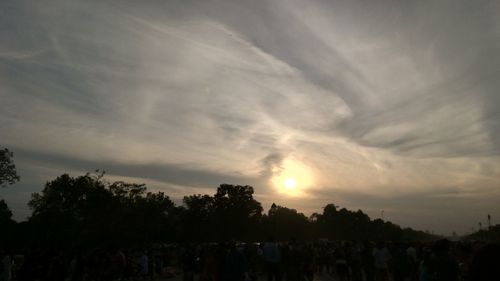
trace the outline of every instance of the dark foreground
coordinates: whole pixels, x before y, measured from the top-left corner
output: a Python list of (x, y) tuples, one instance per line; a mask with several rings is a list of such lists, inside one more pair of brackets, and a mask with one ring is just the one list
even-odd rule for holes
[(452, 243), (447, 240), (440, 240), (433, 243), (387, 243), (324, 241), (310, 243), (293, 241), (276, 243), (271, 240), (264, 243), (222, 243), (153, 245), (146, 248), (129, 248), (111, 247), (107, 249), (83, 249), (72, 252), (64, 252), (53, 249), (26, 249), (15, 253), (4, 250), (1, 254), (0, 281), (16, 280), (25, 281), (65, 281), (152, 280), (217, 281), (385, 281), (496, 280), (500, 280), (500, 244), (477, 242), (462, 242)]

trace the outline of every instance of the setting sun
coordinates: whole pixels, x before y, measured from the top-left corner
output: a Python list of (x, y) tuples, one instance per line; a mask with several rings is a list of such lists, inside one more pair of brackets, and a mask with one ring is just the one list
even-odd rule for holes
[(293, 178), (287, 178), (284, 183), (284, 186), (289, 189), (294, 189), (297, 185), (297, 183), (295, 179)]
[(290, 196), (296, 197), (305, 196), (306, 190), (314, 185), (313, 174), (310, 168), (301, 161), (295, 158), (288, 158), (283, 161), (282, 165), (273, 170), (273, 176), (271, 180), (273, 184), (275, 189), (280, 193), (285, 195)]

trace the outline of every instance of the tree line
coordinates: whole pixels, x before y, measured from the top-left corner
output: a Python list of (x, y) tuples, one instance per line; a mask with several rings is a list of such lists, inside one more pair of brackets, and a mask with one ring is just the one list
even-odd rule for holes
[(41, 192), (33, 194), (29, 203), (32, 213), (26, 221), (16, 222), (12, 220), (12, 213), (4, 201), (0, 201), (1, 242), (4, 246), (55, 247), (69, 248), (132, 245), (140, 246), (153, 243), (241, 241), (262, 241), (271, 236), (278, 240), (303, 240), (324, 239), (347, 240), (390, 240), (394, 241), (429, 240), (435, 238), (430, 234), (408, 228), (403, 228), (390, 222), (379, 219), (372, 220), (362, 210), (352, 211), (330, 204), (326, 205), (320, 213), (315, 213), (308, 217), (296, 210), (274, 204), (265, 213), (261, 204), (253, 197), (254, 189), (250, 186), (221, 184), (213, 195), (195, 194), (183, 197), (182, 204), (176, 205), (165, 193), (148, 191), (146, 185), (118, 181), (110, 183), (105, 180), (103, 173), (88, 173), (82, 176), (74, 177), (64, 174), (47, 183)]

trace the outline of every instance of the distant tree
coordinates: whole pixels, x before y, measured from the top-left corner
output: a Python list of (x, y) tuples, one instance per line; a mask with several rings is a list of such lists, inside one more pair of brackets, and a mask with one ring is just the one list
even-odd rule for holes
[(474, 231), (470, 234), (462, 237), (462, 239), (467, 240), (487, 240), (491, 241), (500, 242), (500, 224), (492, 226), (489, 229), (485, 230)]
[(225, 184), (221, 184), (217, 189), (217, 191), (214, 197), (214, 226), (218, 230), (218, 239), (249, 239), (247, 231), (258, 224), (261, 217), (263, 208), (260, 203), (253, 198), (254, 189), (250, 186), (246, 186)]
[(13, 153), (11, 152), (6, 148), (2, 149), (0, 149), (0, 186), (4, 187), (8, 185), (8, 184), (12, 184), (20, 180), (20, 178), (17, 173), (15, 165), (12, 158), (13, 158)]
[[(197, 194), (183, 197), (183, 206), (176, 206), (163, 192), (149, 193), (145, 185), (119, 181), (112, 183), (105, 182), (102, 173), (74, 177), (64, 174), (47, 183), (41, 192), (33, 194), (29, 204), (33, 212), (27, 223), (19, 224), (17, 229), (25, 234), (16, 236), (28, 243), (36, 243), (40, 246), (63, 248), (108, 246), (113, 245), (143, 246), (156, 242), (190, 242), (227, 241), (231, 239), (246, 241), (261, 241), (271, 234), (280, 240), (299, 239), (326, 238), (341, 240), (429, 240), (432, 235), (405, 228), (380, 219), (372, 220), (360, 210), (352, 211), (329, 204), (325, 206), (322, 213), (315, 213), (309, 218), (296, 210), (273, 204), (267, 214), (262, 214), (263, 209), (260, 203), (253, 198), (254, 190), (252, 186), (221, 184), (213, 196)], [(0, 219), (4, 217), (8, 220), (12, 214), (4, 202), (0, 200)]]
[(72, 243), (72, 240), (79, 240), (80, 243), (85, 240), (97, 239), (98, 233), (105, 230), (110, 224), (107, 218), (110, 214), (115, 204), (112, 201), (112, 194), (106, 188), (105, 183), (98, 178), (88, 174), (74, 178), (66, 174), (58, 177), (54, 180), (46, 183), (45, 188), (39, 193), (34, 193), (31, 200), (28, 203), (33, 212), (29, 220), (30, 224), (37, 233), (37, 240), (45, 244), (58, 243), (61, 247), (68, 246)]
[(132, 184), (119, 181), (109, 184), (104, 181), (100, 175), (96, 176), (88, 174), (74, 178), (65, 174), (46, 184), (42, 192), (33, 194), (29, 204), (33, 211), (29, 221), (43, 242), (56, 242), (60, 245), (70, 246), (71, 244), (96, 245), (113, 243), (118, 244), (139, 244), (149, 242), (160, 242), (168, 239), (173, 240), (173, 234), (175, 206), (168, 196), (161, 192), (155, 193), (148, 192), (143, 184)]
[(15, 232), (16, 222), (12, 218), (12, 213), (6, 202), (4, 200), (0, 200), (0, 249), (8, 247), (13, 247), (15, 243), (14, 244), (13, 238), (15, 238)]
[[(142, 222), (143, 230), (147, 230), (147, 241), (152, 242), (170, 242), (175, 240), (176, 234), (175, 229), (178, 224), (179, 226), (179, 218), (178, 209), (170, 198), (162, 192), (147, 192), (140, 200), (138, 205), (136, 202), (137, 210), (139, 215), (137, 216), (138, 222)], [(125, 220), (124, 223), (128, 223)]]
[(215, 230), (213, 226), (214, 220), (214, 197), (207, 195), (196, 194), (196, 195), (185, 196), (183, 199), (183, 203), (185, 208), (182, 217), (182, 222), (181, 226), (182, 230), (182, 240), (195, 241), (199, 242), (204, 241), (211, 241), (216, 240), (214, 233)]
[(319, 237), (341, 240), (391, 240), (395, 241), (402, 240), (429, 240), (436, 237), (423, 232), (415, 231), (409, 228), (403, 229), (397, 225), (379, 218), (372, 221), (367, 215), (360, 210), (354, 212), (344, 208), (340, 209), (334, 204), (329, 204), (324, 207), (322, 214), (314, 213), (311, 221), (314, 227), (319, 230)]
[(309, 220), (314, 223), (315, 222), (319, 221), (317, 220), (320, 219), (321, 216), (322, 215), (316, 212), (314, 212), (314, 213), (310, 215)]
[(292, 238), (301, 239), (311, 238), (312, 228), (311, 230), (312, 224), (303, 213), (297, 212), (297, 210), (280, 206), (273, 203), (267, 214), (263, 219), (263, 223), (266, 225), (266, 231), (268, 235), (272, 235), (277, 239), (284, 240), (288, 240)]
[(196, 222), (201, 222), (209, 219), (213, 212), (214, 206), (214, 197), (207, 195), (196, 194), (194, 195), (186, 196), (183, 198), (183, 202), (186, 207), (188, 212), (192, 213), (192, 215), (196, 217)]
[(3, 225), (1, 224), (11, 220), (13, 214), (12, 213), (12, 212), (5, 201), (4, 200), (0, 200), (0, 225)]

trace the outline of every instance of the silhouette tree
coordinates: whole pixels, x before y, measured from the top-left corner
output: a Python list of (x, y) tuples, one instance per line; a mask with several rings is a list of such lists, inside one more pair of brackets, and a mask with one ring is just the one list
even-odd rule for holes
[(263, 223), (269, 234), (278, 239), (283, 240), (287, 240), (291, 238), (304, 239), (311, 237), (311, 232), (310, 223), (306, 216), (302, 213), (297, 212), (295, 209), (291, 209), (277, 205), (273, 203), (268, 212), (267, 216), (263, 217)]
[(29, 203), (33, 213), (29, 220), (36, 232), (38, 232), (40, 242), (49, 244), (56, 241), (63, 246), (67, 246), (71, 239), (79, 239), (84, 240), (94, 234), (98, 228), (103, 230), (108, 226), (105, 217), (109, 215), (113, 205), (112, 199), (112, 193), (106, 190), (106, 186), (99, 178), (93, 177), (89, 174), (75, 178), (65, 174), (50, 182), (47, 182), (44, 189), (39, 193), (34, 193)]
[(4, 225), (4, 223), (10, 221), (13, 215), (10, 209), (4, 200), (0, 200), (0, 225)]
[[(253, 198), (254, 190), (252, 186), (221, 184), (213, 196), (197, 194), (183, 197), (183, 206), (176, 206), (163, 192), (149, 193), (145, 185), (119, 181), (111, 183), (105, 182), (102, 173), (74, 177), (64, 174), (47, 183), (41, 192), (33, 194), (29, 204), (33, 212), (27, 223), (18, 224), (18, 239), (24, 239), (25, 244), (63, 249), (78, 247), (83, 249), (105, 247), (112, 245), (142, 246), (157, 242), (205, 242), (226, 241), (234, 239), (245, 241), (261, 241), (269, 235), (273, 235), (280, 240), (326, 238), (341, 240), (424, 240), (432, 238), (432, 235), (410, 229), (402, 229), (396, 225), (380, 219), (372, 220), (360, 210), (352, 211), (329, 204), (325, 206), (321, 214), (315, 213), (309, 218), (293, 209), (273, 204), (266, 215), (262, 215), (262, 205)], [(9, 219), (11, 214), (5, 203), (0, 201), (0, 217)]]
[(10, 209), (4, 200), (0, 200), (0, 248), (12, 247), (14, 243), (13, 244), (13, 239), (15, 236), (15, 232), (16, 222), (12, 218), (12, 213)]
[(173, 227), (176, 222), (176, 209), (174, 203), (162, 192), (153, 193), (148, 191), (144, 184), (127, 183), (119, 181), (113, 183), (109, 186), (109, 190), (113, 194), (112, 201), (115, 205), (110, 214), (108, 219), (111, 224), (109, 233), (114, 233), (111, 239), (117, 239), (113, 237), (119, 233), (127, 233), (121, 236), (126, 243), (147, 242), (172, 241), (174, 237)]
[(222, 239), (248, 239), (248, 230), (256, 226), (261, 218), (263, 209), (260, 203), (253, 198), (254, 189), (250, 186), (246, 186), (225, 184), (221, 184), (217, 189), (217, 191), (214, 197), (214, 216), (215, 226), (218, 232), (218, 237)]
[(182, 214), (182, 239), (188, 241), (211, 241), (215, 240), (214, 230), (212, 226), (214, 219), (214, 197), (207, 195), (203, 195), (197, 194), (197, 195), (184, 196), (183, 201), (185, 208)]
[(12, 184), (20, 180), (20, 178), (17, 173), (15, 165), (12, 158), (13, 158), (13, 152), (11, 152), (6, 148), (2, 149), (0, 149), (0, 186), (4, 187), (8, 185), (8, 184)]
[(337, 206), (333, 204), (329, 204), (324, 207), (322, 214), (315, 213), (312, 217), (312, 225), (316, 224), (316, 228), (319, 233), (315, 234), (323, 237), (338, 240), (394, 240), (394, 241), (407, 239), (408, 240), (426, 240), (433, 239), (433, 236), (420, 231), (415, 231), (409, 228), (404, 229), (390, 222), (380, 219), (372, 220), (360, 210), (355, 212), (343, 208), (339, 210)]
[(141, 184), (132, 184), (119, 181), (109, 184), (102, 180), (102, 175), (95, 176), (88, 174), (74, 178), (65, 174), (46, 184), (42, 192), (33, 194), (29, 205), (34, 211), (29, 221), (39, 234), (43, 243), (50, 243), (56, 241), (59, 245), (66, 246), (73, 244), (94, 245), (127, 243), (128, 244), (137, 244), (174, 239), (172, 230), (174, 222), (175, 206), (168, 196), (160, 192), (156, 193), (146, 192), (146, 187)]

